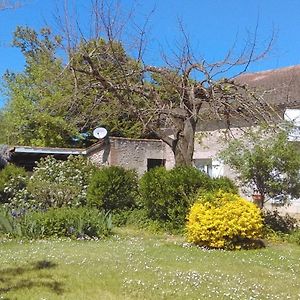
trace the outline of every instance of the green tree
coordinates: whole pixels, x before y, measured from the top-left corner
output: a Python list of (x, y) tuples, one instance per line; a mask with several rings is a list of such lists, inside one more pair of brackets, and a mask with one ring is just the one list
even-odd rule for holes
[[(111, 134), (116, 136), (141, 137), (142, 125), (134, 114), (125, 110), (108, 88), (100, 96), (96, 88), (98, 83), (88, 80), (86, 74), (89, 68), (84, 60), (85, 54), (91, 53), (96, 46), (100, 54), (96, 57), (98, 65), (108, 78), (119, 81), (124, 76), (120, 73), (119, 64), (128, 72), (133, 72), (138, 66), (136, 62), (128, 57), (120, 43), (115, 42), (113, 50), (118, 59), (118, 66), (114, 66), (116, 62), (111, 59), (110, 49), (103, 39), (83, 41), (68, 55), (72, 64), (64, 65), (64, 56), (61, 50), (62, 45), (60, 36), (54, 36), (49, 28), (44, 28), (38, 33), (34, 30), (27, 27), (16, 27), (13, 44), (21, 50), (26, 60), (25, 71), (18, 74), (7, 72), (4, 77), (5, 86), (8, 102), (1, 114), (0, 125), (3, 134), (0, 142), (8, 144), (16, 144), (40, 146), (69, 146), (73, 144), (74, 138), (85, 132), (90, 132), (96, 127), (100, 125), (107, 127)], [(91, 59), (90, 64), (97, 63)], [(123, 93), (119, 96), (126, 97)], [(133, 80), (138, 81), (137, 76)]]
[[(117, 94), (114, 88), (116, 84), (124, 85), (124, 81), (130, 84), (135, 84), (141, 80), (140, 67), (136, 61), (127, 55), (121, 43), (116, 41), (108, 42), (102, 38), (98, 38), (80, 42), (78, 46), (70, 52), (70, 66), (74, 87), (71, 99), (74, 113), (74, 117), (79, 127), (84, 130), (90, 130), (100, 124), (109, 129), (111, 135), (117, 136), (136, 137), (141, 137), (143, 133), (142, 125), (135, 111), (126, 108), (127, 103), (126, 99), (132, 99), (137, 96), (121, 88)], [(95, 78), (91, 80), (90, 75), (92, 71)], [(99, 86), (104, 87), (99, 94)], [(136, 104), (139, 99), (135, 99)], [(102, 79), (104, 75), (105, 80)]]
[(2, 113), (1, 123), (2, 135), (2, 143), (41, 146), (65, 146), (69, 144), (72, 136), (76, 135), (77, 129), (74, 125), (67, 109), (62, 100), (70, 93), (71, 84), (60, 75), (63, 73), (63, 65), (62, 60), (56, 57), (56, 53), (59, 42), (58, 37), (51, 37), (51, 33), (49, 29), (45, 28), (41, 30), (40, 34), (31, 29), (27, 28), (17, 27), (13, 44), (20, 48), (26, 60), (26, 65), (23, 73), (17, 74), (7, 72), (4, 76), (5, 88), (8, 99), (8, 101)]
[[(141, 126), (143, 133), (162, 139), (173, 151), (176, 165), (187, 166), (192, 166), (196, 131), (200, 128), (206, 128), (208, 123), (213, 122), (228, 127), (244, 122), (250, 124), (254, 122), (259, 123), (269, 118), (275, 110), (269, 110), (268, 105), (244, 84), (240, 84), (237, 80), (220, 77), (230, 73), (236, 76), (246, 71), (250, 63), (263, 58), (270, 48), (273, 39), (261, 53), (257, 53), (256, 31), (253, 39), (248, 41), (239, 56), (231, 55), (235, 51), (230, 51), (223, 60), (210, 63), (195, 53), (184, 29), (180, 26), (183, 39), (183, 45), (167, 51), (163, 56), (165, 62), (160, 65), (149, 65), (143, 57), (145, 46), (146, 24), (139, 26), (140, 36), (135, 36), (133, 43), (128, 42), (128, 36), (134, 31), (126, 32), (127, 23), (122, 21), (125, 15), (117, 15), (122, 11), (119, 6), (119, 1), (92, 0), (92, 19), (91, 26), (96, 34), (105, 37), (105, 47), (108, 51), (103, 52), (109, 54), (109, 65), (113, 65), (113, 73), (107, 73), (107, 69), (103, 68), (102, 45), (98, 43), (89, 44), (89, 52), (84, 48), (71, 49), (71, 52), (75, 50), (77, 55), (81, 57), (81, 68), (76, 67), (76, 61), (69, 60), (70, 67), (74, 66), (75, 74), (84, 74), (97, 99), (108, 99), (106, 107), (112, 106), (121, 109), (126, 116), (134, 117)], [(127, 36), (123, 40), (134, 55), (135, 61), (130, 60), (129, 69), (124, 62), (124, 56), (119, 55), (118, 41), (122, 41), (122, 33)], [(72, 39), (71, 35), (67, 34), (66, 38), (68, 46), (76, 44), (76, 39)], [(70, 32), (74, 25), (67, 23), (64, 29), (66, 33)], [(64, 15), (60, 20), (69, 20), (68, 16)], [(110, 96), (114, 101), (109, 101)]]
[[(15, 45), (20, 47), (26, 58), (27, 65), (24, 74), (9, 76), (7, 80), (10, 101), (7, 108), (10, 113), (4, 114), (4, 124), (7, 143), (17, 142), (27, 144), (52, 145), (61, 145), (70, 143), (70, 135), (84, 131), (88, 131), (99, 125), (106, 125), (112, 135), (123, 135), (131, 137), (151, 136), (162, 139), (173, 151), (176, 165), (192, 166), (193, 162), (195, 135), (197, 129), (206, 127), (207, 123), (214, 122), (228, 127), (238, 124), (242, 120), (248, 124), (257, 123), (272, 117), (273, 110), (243, 84), (233, 79), (220, 78), (230, 70), (231, 74), (236, 70), (235, 75), (245, 72), (250, 63), (263, 58), (270, 48), (272, 39), (263, 52), (256, 53), (257, 46), (256, 31), (252, 41), (247, 41), (244, 50), (238, 55), (233, 57), (230, 50), (224, 60), (210, 63), (194, 54), (189, 41), (181, 26), (184, 42), (175, 52), (173, 57), (165, 56), (165, 64), (161, 66), (148, 65), (143, 57), (146, 26), (141, 26), (140, 36), (135, 37), (135, 42), (127, 47), (130, 51), (126, 51), (122, 42), (122, 33), (125, 27), (124, 16), (116, 15), (121, 11), (117, 1), (91, 0), (91, 32), (95, 32), (92, 38), (84, 36), (85, 30), (81, 30), (78, 19), (70, 24), (72, 18), (66, 15), (62, 17), (61, 23), (66, 25), (61, 31), (67, 35), (62, 38), (53, 37), (48, 30), (43, 30), (40, 36), (32, 30), (17, 29)], [(47, 72), (57, 64), (59, 69), (44, 77), (49, 97), (40, 94), (45, 88), (35, 76), (31, 77), (31, 73), (36, 75), (35, 68), (39, 69), (40, 63), (44, 63), (42, 70)], [(64, 59), (58, 59), (57, 43), (65, 50)], [(35, 65), (31, 59), (45, 56), (47, 64), (42, 61)], [(63, 12), (67, 14), (67, 0)], [(127, 37), (133, 33), (127, 31)], [(40, 105), (45, 101), (47, 105)], [(12, 128), (15, 138), (11, 133)]]
[(253, 129), (239, 139), (231, 140), (228, 146), (221, 154), (221, 158), (231, 167), (237, 172), (240, 182), (258, 192), (262, 197), (262, 201), (261, 206), (263, 206), (268, 197), (271, 198), (279, 195), (295, 197), (300, 197), (300, 162), (299, 149), (296, 143), (289, 142), (288, 138), (289, 130), (278, 130), (272, 133), (270, 129)]

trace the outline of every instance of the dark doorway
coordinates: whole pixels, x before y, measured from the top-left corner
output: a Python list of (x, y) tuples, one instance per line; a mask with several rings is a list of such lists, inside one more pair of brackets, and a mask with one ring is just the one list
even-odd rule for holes
[(147, 170), (150, 171), (148, 170), (152, 169), (156, 167), (165, 166), (165, 159), (147, 159)]

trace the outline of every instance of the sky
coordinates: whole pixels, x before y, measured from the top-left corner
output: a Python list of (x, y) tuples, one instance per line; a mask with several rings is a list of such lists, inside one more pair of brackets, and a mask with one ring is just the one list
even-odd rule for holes
[[(182, 39), (179, 28), (179, 20), (183, 25), (197, 56), (210, 62), (222, 59), (235, 44), (236, 53), (246, 42), (249, 33), (253, 35), (257, 25), (257, 51), (263, 49), (274, 33), (275, 37), (271, 50), (265, 59), (249, 66), (248, 72), (253, 72), (300, 64), (300, 0), (292, 0), (202, 0), (119, 0), (125, 12), (133, 9), (132, 24), (143, 24), (146, 18), (150, 15), (147, 33), (147, 45), (145, 53), (145, 59), (147, 63), (157, 65), (162, 64), (161, 52), (171, 53)], [(24, 60), (19, 50), (11, 47), (11, 42), (15, 28), (19, 25), (39, 29), (47, 24), (55, 27), (53, 17), (57, 7), (61, 6), (65, 0), (24, 0), (24, 5), (17, 9), (0, 11), (0, 76), (7, 70), (14, 72), (21, 72), (24, 68)], [(90, 0), (74, 0), (78, 6), (78, 13), (82, 20), (88, 19), (88, 11), (87, 7)]]

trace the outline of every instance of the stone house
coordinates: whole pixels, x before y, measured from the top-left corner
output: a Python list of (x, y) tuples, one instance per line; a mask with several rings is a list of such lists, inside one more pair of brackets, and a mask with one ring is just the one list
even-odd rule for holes
[[(169, 146), (160, 140), (139, 140), (122, 138), (110, 137), (109, 140), (100, 142), (87, 149), (86, 154), (91, 160), (100, 165), (119, 165), (131, 169), (135, 169), (140, 176), (146, 171), (158, 165), (162, 165), (169, 169), (173, 167), (175, 163), (173, 154)], [(238, 82), (247, 84), (256, 90), (257, 94), (263, 96), (278, 114), (282, 119), (278, 118), (277, 122), (281, 122), (284, 118), (294, 122), (300, 129), (300, 65), (290, 67), (254, 73), (243, 74), (236, 79)], [(213, 177), (226, 176), (234, 179), (235, 175), (232, 170), (218, 159), (218, 153), (225, 147), (226, 143), (222, 132), (224, 128), (223, 123), (209, 123), (206, 127), (200, 129), (205, 133), (200, 138), (196, 139), (194, 155), (193, 159), (195, 167), (207, 173)], [(300, 200), (295, 200), (292, 205), (283, 208), (278, 206), (277, 202), (266, 204), (277, 208), (283, 212), (296, 213), (300, 215)], [(292, 142), (300, 143), (300, 135), (296, 132), (292, 138)], [(237, 127), (231, 129), (232, 133), (236, 136), (240, 135), (240, 129)], [(239, 125), (243, 128), (243, 122)]]
[[(100, 141), (86, 149), (43, 148), (31, 147), (15, 147), (11, 149), (12, 161), (20, 165), (27, 164), (28, 169), (32, 169), (35, 160), (46, 155), (53, 155), (60, 159), (66, 159), (68, 155), (83, 155), (87, 157), (97, 165), (117, 165), (129, 169), (135, 169), (140, 176), (145, 172), (153, 167), (162, 165), (169, 169), (173, 167), (175, 163), (173, 154), (169, 146), (160, 140), (133, 139), (114, 137), (109, 137)], [(247, 84), (255, 89), (258, 95), (262, 95), (280, 116), (283, 117), (287, 109), (289, 109), (289, 115), (300, 119), (300, 85), (300, 65), (290, 67), (254, 73), (243, 74), (236, 79), (240, 83)], [(205, 127), (199, 128), (205, 134), (196, 139), (194, 155), (193, 159), (195, 167), (207, 173), (212, 177), (225, 176), (234, 178), (234, 174), (230, 168), (218, 160), (218, 153), (226, 144), (222, 130), (225, 125), (218, 121), (208, 123)], [(300, 214), (300, 201), (294, 203), (293, 207), (286, 208), (286, 211), (295, 211)], [(239, 127), (232, 128), (232, 132), (236, 135), (240, 134)], [(300, 134), (299, 139), (294, 137), (294, 142), (300, 142)], [(241, 121), (240, 127), (243, 127), (243, 122)]]
[[(168, 169), (174, 167), (174, 158), (171, 149), (162, 140), (128, 139), (124, 138), (110, 137), (109, 140), (99, 142), (86, 150), (86, 155), (97, 164), (118, 165), (128, 168), (136, 169), (140, 175), (152, 167), (158, 165), (163, 165)], [(288, 108), (289, 116), (295, 116), (296, 120), (298, 115), (300, 120), (300, 86), (300, 66), (296, 66), (281, 69), (246, 74), (239, 76), (237, 81), (241, 83), (245, 83), (255, 88), (258, 95), (262, 95), (273, 107), (283, 119)], [(224, 124), (217, 122), (211, 122), (200, 128), (203, 134), (196, 139), (194, 155), (194, 166), (206, 172), (212, 177), (223, 176), (232, 176), (230, 169), (219, 161), (217, 157), (220, 150), (225, 146), (224, 135)], [(240, 135), (240, 129), (237, 127), (231, 129), (232, 133), (236, 136)], [(240, 127), (246, 126), (241, 122)], [(278, 119), (279, 122), (283, 120)]]

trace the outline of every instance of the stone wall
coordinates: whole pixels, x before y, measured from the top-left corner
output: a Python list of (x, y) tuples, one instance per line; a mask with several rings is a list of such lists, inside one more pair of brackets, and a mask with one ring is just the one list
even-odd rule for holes
[[(174, 156), (172, 150), (167, 144), (160, 140), (140, 139), (132, 139), (115, 137), (111, 137), (104, 143), (96, 144), (87, 150), (87, 155), (91, 161), (98, 165), (116, 165), (121, 166), (127, 169), (135, 169), (138, 173), (140, 175), (147, 171), (147, 165), (148, 159), (160, 159), (165, 160), (165, 167), (169, 169), (173, 168), (175, 164)], [(195, 146), (194, 159), (211, 159), (215, 160), (219, 152), (225, 145), (222, 141), (224, 136), (222, 132), (218, 131), (213, 131), (208, 134), (200, 138), (196, 138)], [(222, 173), (219, 175), (225, 175), (233, 178), (234, 174), (228, 166), (222, 166)]]
[[(91, 161), (98, 165), (114, 165), (121, 166), (127, 169), (135, 169), (140, 177), (147, 170), (147, 163), (148, 159), (160, 159), (165, 160), (165, 166), (168, 170), (175, 166), (174, 156), (169, 146), (160, 140), (134, 139), (111, 137), (106, 142), (97, 144), (94, 145), (87, 150), (87, 155)], [(212, 160), (212, 163), (216, 162), (218, 154), (226, 145), (225, 136), (223, 132), (219, 130), (216, 130), (197, 137), (195, 144), (194, 160)], [(279, 210), (282, 214), (288, 213), (292, 215), (300, 216), (300, 199), (292, 202), (289, 206), (282, 207), (273, 205), (267, 202), (266, 207), (271, 210), (275, 209)], [(236, 181), (236, 174), (226, 165), (222, 165), (220, 176), (226, 176)], [(244, 194), (242, 188), (240, 191), (242, 195), (250, 200), (252, 191), (248, 191)], [(241, 133), (240, 129), (236, 129), (231, 131), (235, 137), (239, 137)]]
[(147, 171), (147, 167), (148, 159), (158, 159), (165, 160), (165, 166), (168, 170), (174, 166), (174, 158), (171, 149), (163, 141), (159, 140), (137, 139), (133, 139), (110, 137), (108, 141), (104, 144), (94, 148), (93, 151), (87, 153), (90, 160), (99, 165), (114, 165), (121, 166), (127, 169), (135, 169), (140, 176)]

